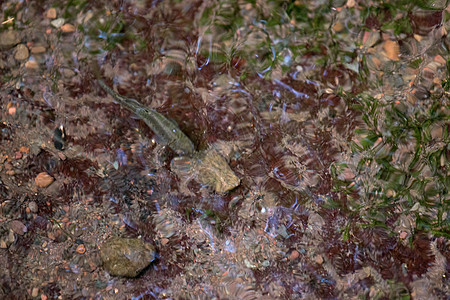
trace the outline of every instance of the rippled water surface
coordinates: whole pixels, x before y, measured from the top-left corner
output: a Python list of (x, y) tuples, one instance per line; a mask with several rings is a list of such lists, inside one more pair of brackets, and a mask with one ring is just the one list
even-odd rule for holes
[[(1, 3), (0, 50), (1, 100), (0, 165), (0, 262), (5, 268), (0, 274), (0, 297), (7, 299), (410, 299), (446, 299), (450, 293), (450, 195), (449, 48), (450, 10), (445, 1), (225, 1), (24, 1), (8, 0)], [(109, 275), (98, 255), (103, 243), (113, 237), (139, 238), (155, 246), (157, 258), (134, 279)], [(161, 136), (136, 115), (120, 105), (97, 84), (99, 78), (121, 95), (134, 99), (165, 116), (192, 140), (199, 156), (181, 156), (162, 141)], [(200, 154), (215, 149), (239, 179), (238, 187), (220, 193), (197, 165), (215, 165)]]

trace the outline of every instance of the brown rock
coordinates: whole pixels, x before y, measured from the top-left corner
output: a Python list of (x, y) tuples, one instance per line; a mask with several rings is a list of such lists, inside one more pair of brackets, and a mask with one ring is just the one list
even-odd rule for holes
[(80, 254), (84, 254), (86, 252), (86, 248), (85, 248), (84, 244), (80, 244), (78, 247), (77, 245), (76, 252)]
[(21, 159), (23, 156), (22, 152), (18, 151), (15, 153), (15, 159)]
[(383, 46), (384, 51), (385, 49), (386, 55), (387, 57), (392, 60), (397, 61), (399, 60), (400, 49), (399, 44), (395, 41), (390, 40), (386, 40)]
[(43, 188), (48, 187), (54, 180), (54, 178), (47, 173), (45, 172), (41, 172), (43, 173), (39, 173), (35, 179), (35, 182), (38, 187)]
[(28, 59), (29, 55), (29, 51), (27, 47), (23, 44), (20, 44), (16, 46), (16, 48), (15, 59), (20, 61)]
[(219, 193), (226, 192), (235, 188), (240, 185), (240, 180), (231, 169), (223, 156), (219, 154), (219, 152), (212, 148), (200, 153), (194, 158), (181, 157), (173, 159), (171, 163), (171, 170), (180, 178), (188, 178), (195, 174), (200, 184), (209, 186)]
[(110, 274), (116, 276), (135, 277), (155, 259), (155, 251), (152, 245), (139, 239), (133, 239), (121, 238), (115, 237), (117, 238), (112, 238), (103, 244), (100, 249), (100, 256), (103, 262), (103, 265)]
[(76, 73), (72, 70), (67, 68), (63, 68), (62, 71), (63, 76), (67, 78), (70, 78), (76, 75)]
[(20, 41), (19, 36), (17, 32), (13, 30), (7, 30), (0, 33), (0, 49), (2, 49), (6, 50), (11, 48), (20, 43)]
[(16, 107), (13, 106), (13, 107), (8, 108), (8, 113), (13, 116), (14, 115), (15, 115), (17, 110)]
[(71, 24), (63, 24), (65, 25), (61, 26), (61, 30), (66, 33), (70, 33), (75, 31), (75, 26)]
[(13, 232), (17, 234), (22, 235), (27, 232), (27, 228), (22, 222), (17, 220), (14, 220), (9, 223), (10, 228)]
[(297, 250), (293, 250), (289, 256), (289, 257), (290, 260), (294, 260), (298, 258), (299, 256), (299, 252)]
[(33, 54), (37, 54), (44, 53), (46, 50), (47, 49), (43, 46), (37, 45), (39, 46), (33, 46), (31, 49), (31, 53)]
[(341, 32), (344, 28), (344, 24), (340, 21), (336, 22), (333, 26), (333, 30), (337, 32)]
[(56, 9), (54, 8), (50, 8), (46, 13), (46, 17), (49, 19), (55, 19), (57, 15)]
[(315, 258), (316, 263), (318, 264), (322, 264), (323, 262), (324, 261), (322, 256), (321, 255), (317, 255)]
[(34, 60), (30, 60), (25, 63), (25, 68), (29, 69), (33, 69), (34, 70), (38, 68), (38, 63)]
[(37, 297), (38, 296), (39, 288), (35, 287), (32, 289), (32, 297)]
[(31, 212), (36, 213), (37, 213), (38, 209), (38, 206), (36, 202), (34, 201), (32, 201), (28, 203), (28, 208), (29, 208)]
[(19, 150), (20, 152), (25, 153), (29, 153), (29, 147), (23, 146), (21, 146)]
[(214, 188), (215, 192), (225, 192), (233, 189), (240, 184), (240, 180), (231, 169), (225, 159), (216, 151), (212, 149), (208, 149), (205, 154), (200, 160), (198, 167), (199, 172), (198, 177), (199, 181), (203, 184), (206, 184)]

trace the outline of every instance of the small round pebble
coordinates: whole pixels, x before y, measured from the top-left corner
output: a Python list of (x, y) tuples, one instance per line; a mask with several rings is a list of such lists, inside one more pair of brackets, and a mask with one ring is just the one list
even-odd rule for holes
[(86, 252), (86, 248), (85, 248), (84, 244), (80, 244), (78, 247), (77, 245), (76, 252), (80, 254), (84, 254)]
[(57, 15), (56, 9), (54, 8), (50, 8), (46, 13), (46, 17), (49, 19), (55, 19)]
[(51, 25), (55, 27), (56, 28), (61, 28), (59, 27), (63, 26), (64, 22), (65, 22), (64, 18), (59, 18), (57, 19), (56, 19), (52, 21), (51, 20)]
[(34, 70), (38, 68), (39, 67), (38, 63), (34, 60), (28, 60), (25, 64), (25, 68), (28, 69)]
[(38, 187), (43, 188), (48, 187), (54, 180), (54, 178), (47, 173), (45, 172), (40, 172), (35, 179), (35, 182)]
[(63, 24), (65, 25), (61, 26), (61, 30), (66, 33), (70, 33), (75, 31), (75, 26), (71, 24)]
[(16, 46), (16, 48), (15, 59), (21, 61), (28, 59), (29, 55), (29, 51), (27, 47), (23, 44), (20, 44)]

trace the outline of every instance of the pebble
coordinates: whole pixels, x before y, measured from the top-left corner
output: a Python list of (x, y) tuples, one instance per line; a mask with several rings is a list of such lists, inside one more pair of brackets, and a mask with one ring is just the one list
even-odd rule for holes
[(72, 70), (67, 68), (63, 68), (62, 71), (63, 76), (67, 78), (70, 78), (76, 75), (76, 73)]
[(8, 114), (13, 116), (14, 115), (15, 115), (17, 110), (16, 107), (12, 107), (8, 108)]
[(65, 25), (61, 26), (61, 31), (65, 32), (66, 33), (70, 33), (75, 31), (75, 26), (71, 24), (63, 24)]
[(152, 245), (139, 239), (131, 239), (115, 237), (110, 239), (101, 245), (100, 250), (100, 256), (106, 270), (113, 276), (135, 277), (155, 259), (155, 250)]
[(23, 153), (19, 151), (18, 150), (15, 154), (15, 159), (17, 160), (22, 158), (23, 157)]
[(23, 234), (27, 232), (27, 227), (20, 221), (16, 220), (12, 220), (9, 225), (11, 230), (15, 233), (21, 235), (25, 235)]
[(34, 60), (28, 60), (25, 64), (25, 68), (29, 69), (33, 69), (34, 70), (38, 68), (38, 63)]
[(29, 147), (23, 146), (21, 146), (19, 150), (20, 152), (25, 153), (29, 153)]
[(315, 262), (320, 265), (320, 264), (324, 263), (322, 262), (324, 261), (322, 256), (321, 255), (317, 255), (315, 258)]
[(433, 140), (438, 140), (442, 139), (444, 130), (442, 126), (438, 124), (434, 124), (431, 129), (430, 133)]
[(20, 44), (16, 46), (16, 48), (15, 59), (21, 61), (28, 59), (29, 55), (29, 51), (27, 47), (23, 44)]
[(64, 22), (65, 22), (64, 18), (59, 18), (57, 19), (56, 19), (52, 21), (51, 20), (51, 25), (55, 27), (56, 28), (61, 28), (59, 27), (63, 26)]
[(37, 45), (39, 46), (35, 46), (31, 47), (31, 53), (33, 54), (37, 54), (44, 53), (46, 50), (47, 49), (43, 46)]
[(54, 178), (47, 173), (45, 172), (40, 172), (35, 179), (35, 182), (37, 186), (41, 188), (45, 188), (49, 186), (54, 180)]
[(446, 64), (446, 60), (440, 55), (436, 55), (434, 58), (434, 61), (438, 62), (439, 64), (444, 65)]
[(32, 201), (28, 203), (28, 208), (29, 208), (31, 212), (36, 213), (38, 212), (38, 206), (36, 202), (34, 201)]
[(11, 48), (20, 43), (20, 40), (17, 32), (13, 30), (7, 30), (0, 33), (0, 49), (6, 50)]
[(55, 19), (57, 15), (56, 9), (54, 8), (50, 8), (48, 11), (47, 9), (46, 16), (48, 19)]
[(205, 153), (204, 157), (202, 157), (201, 162), (198, 167), (198, 178), (200, 183), (208, 185), (214, 188), (215, 192), (225, 192), (233, 189), (240, 184), (240, 180), (231, 169), (226, 161), (218, 152), (213, 149), (208, 149)]
[(293, 250), (290, 255), (289, 258), (291, 260), (293, 260), (299, 257), (299, 252), (297, 250)]
[(188, 178), (195, 173), (200, 184), (210, 186), (218, 193), (226, 192), (235, 188), (240, 184), (240, 180), (233, 171), (232, 171), (224, 157), (218, 153), (215, 149), (211, 148), (204, 152), (200, 152), (199, 157), (195, 158), (183, 157), (179, 157), (172, 160), (171, 165), (171, 170), (181, 179)]
[(76, 252), (80, 254), (84, 254), (86, 252), (86, 248), (85, 248), (84, 244), (80, 244), (78, 247), (77, 245)]
[(54, 233), (51, 231), (49, 231), (47, 235), (47, 237), (51, 240), (55, 240), (55, 238), (56, 238)]
[(10, 231), (8, 237), (9, 244), (10, 242), (11, 244), (15, 242), (16, 238), (15, 239), (15, 235), (13, 231)]
[(332, 28), (333, 28), (333, 30), (337, 32), (341, 32), (344, 28), (344, 24), (341, 22), (339, 21), (335, 23)]
[(31, 297), (32, 296), (33, 297), (37, 297), (38, 296), (39, 288), (35, 287), (32, 289)]
[(395, 41), (390, 40), (386, 40), (384, 44), (383, 45), (383, 49), (385, 50), (386, 54), (387, 57), (392, 60), (397, 61), (399, 60), (400, 49), (399, 44)]

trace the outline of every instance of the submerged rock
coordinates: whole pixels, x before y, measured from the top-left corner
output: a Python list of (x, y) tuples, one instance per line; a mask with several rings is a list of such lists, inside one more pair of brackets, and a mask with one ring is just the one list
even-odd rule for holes
[(138, 239), (120, 238), (116, 237), (111, 239), (101, 245), (100, 254), (104, 267), (112, 276), (135, 277), (155, 259), (155, 248), (150, 244)]
[(20, 44), (16, 46), (16, 48), (15, 59), (20, 61), (28, 59), (29, 55), (29, 51), (27, 47), (23, 44)]
[(18, 44), (19, 44), (20, 40), (17, 32), (13, 30), (8, 30), (0, 33), (0, 49), (2, 50), (6, 50), (11, 48)]
[(233, 189), (240, 185), (240, 180), (231, 169), (223, 156), (218, 153), (215, 149), (211, 148), (205, 151), (197, 153), (194, 158), (184, 157), (174, 158), (171, 163), (171, 169), (180, 179), (185, 180), (196, 179), (200, 184), (209, 186), (217, 192), (225, 192)]
[(198, 165), (198, 179), (200, 183), (205, 184), (212, 187), (217, 192), (223, 192), (231, 190), (238, 186), (240, 184), (240, 180), (231, 169), (228, 164), (224, 157), (215, 150), (210, 148), (200, 157)]

